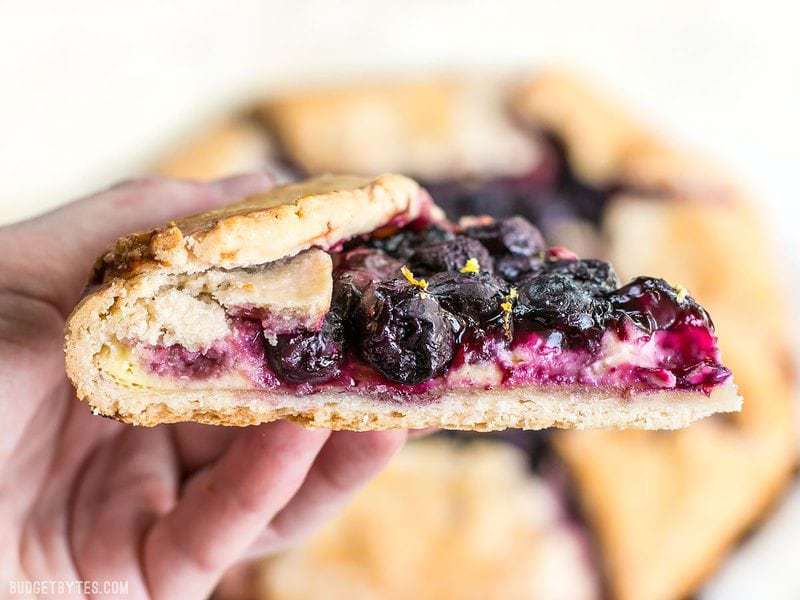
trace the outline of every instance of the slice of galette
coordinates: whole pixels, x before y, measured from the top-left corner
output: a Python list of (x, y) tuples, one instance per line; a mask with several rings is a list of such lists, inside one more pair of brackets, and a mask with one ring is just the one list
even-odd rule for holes
[(598, 260), (580, 260), (564, 248), (547, 248), (538, 230), (520, 216), (499, 221), (473, 217), (455, 225), (445, 220), (426, 192), (410, 179), (392, 174), (372, 179), (329, 175), (282, 187), (231, 206), (122, 239), (98, 263), (96, 277), (100, 285), (75, 310), (67, 325), (66, 365), (79, 394), (99, 414), (142, 425), (181, 421), (244, 425), (286, 418), (316, 427), (359, 430), (433, 427), (480, 430), (557, 427), (599, 427), (676, 428), (713, 413), (739, 410), (741, 402), (728, 370), (721, 364), (713, 326), (706, 312), (682, 289), (655, 278), (641, 277), (621, 287), (611, 266)]

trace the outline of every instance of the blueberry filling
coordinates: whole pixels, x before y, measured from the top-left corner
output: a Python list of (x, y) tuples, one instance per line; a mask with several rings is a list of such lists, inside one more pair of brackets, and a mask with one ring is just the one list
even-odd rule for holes
[(227, 366), (228, 360), (227, 353), (217, 348), (210, 348), (204, 351), (190, 350), (178, 344), (174, 344), (167, 346), (148, 347), (145, 356), (145, 360), (148, 368), (154, 373), (161, 376), (184, 377), (200, 379), (217, 376), (222, 373)]
[(629, 317), (641, 328), (650, 333), (658, 329), (667, 329), (678, 323), (686, 323), (698, 325), (713, 330), (713, 325), (706, 311), (687, 295), (685, 290), (680, 291), (675, 289), (662, 279), (656, 278), (640, 277), (610, 294), (609, 299), (616, 312)]
[(620, 283), (616, 274), (610, 264), (604, 261), (593, 259), (566, 260), (562, 259), (550, 262), (547, 266), (548, 272), (565, 275), (579, 287), (593, 294), (610, 292), (619, 287)]
[(363, 295), (356, 314), (356, 325), (360, 344), (360, 355), (370, 365), (390, 380), (406, 384), (420, 383), (440, 375), (448, 368), (453, 356), (455, 323), (452, 314), (445, 311), (435, 298), (404, 281), (396, 279), (371, 284)]
[(478, 271), (493, 273), (493, 260), (486, 247), (479, 241), (459, 234), (451, 240), (433, 243), (425, 243), (419, 246), (408, 259), (409, 265), (414, 272), (423, 275), (429, 275), (441, 272), (457, 272), (466, 266), (468, 261), (474, 260)]
[(495, 273), (507, 281), (513, 283), (515, 283), (525, 278), (539, 273), (544, 270), (545, 266), (544, 260), (542, 256), (529, 256), (507, 255), (499, 258), (495, 261)]
[(464, 234), (469, 237), (480, 242), (488, 251), (497, 256), (509, 255), (529, 257), (539, 254), (545, 249), (545, 242), (540, 232), (526, 219), (519, 216), (499, 220), (483, 225), (472, 226), (465, 229)]
[[(157, 348), (148, 353), (147, 367), (157, 374), (198, 378), (215, 377), (243, 362), (251, 366), (248, 376), (266, 388), (285, 386), (310, 393), (331, 385), (360, 389), (387, 389), (400, 396), (434, 395), (448, 386), (483, 386), (534, 384), (573, 384), (642, 389), (679, 388), (707, 391), (730, 375), (720, 363), (712, 324), (705, 311), (684, 292), (660, 279), (641, 277), (621, 287), (611, 265), (600, 260), (577, 260), (563, 248), (546, 249), (540, 232), (521, 216), (460, 228), (439, 226), (382, 233), (381, 238), (352, 240), (334, 254), (334, 281), (330, 311), (317, 330), (300, 329), (265, 336), (256, 320), (238, 317), (232, 339), (200, 353), (174, 346)], [(494, 378), (482, 379), (470, 368), (489, 365)], [(643, 351), (636, 359), (618, 349), (626, 343)]]
[(508, 284), (503, 279), (484, 272), (475, 273), (443, 272), (432, 276), (428, 281), (427, 291), (436, 299), (443, 308), (466, 324), (477, 326), (486, 326), (492, 323), (498, 323), (503, 318), (503, 311), (501, 306), (510, 289)]
[(378, 249), (374, 249), (366, 247), (358, 247), (340, 254), (337, 267), (339, 269), (365, 272), (374, 278), (383, 279), (390, 278), (397, 275), (403, 262)]
[(604, 296), (595, 294), (588, 290), (575, 278), (566, 273), (549, 271), (533, 276), (520, 282), (518, 286), (518, 300), (514, 308), (515, 317), (536, 329), (558, 329), (571, 334), (602, 329), (610, 313), (608, 300)]
[(363, 246), (380, 250), (402, 261), (407, 261), (419, 246), (452, 240), (456, 235), (448, 229), (433, 224), (420, 230), (409, 229), (403, 230), (393, 235), (382, 237), (357, 238), (346, 243), (344, 249), (358, 248)]
[(342, 321), (338, 313), (331, 311), (318, 332), (311, 332), (302, 330), (292, 334), (278, 335), (274, 345), (267, 344), (267, 357), (272, 368), (281, 380), (293, 384), (321, 384), (338, 376), (341, 372), (344, 349), (344, 329)]

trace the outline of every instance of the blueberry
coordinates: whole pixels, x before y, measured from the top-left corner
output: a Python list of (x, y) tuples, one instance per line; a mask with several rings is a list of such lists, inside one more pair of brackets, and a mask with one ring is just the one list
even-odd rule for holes
[(515, 282), (532, 275), (537, 274), (544, 269), (544, 261), (538, 256), (506, 255), (495, 260), (495, 273), (507, 281), (511, 282)]
[(422, 245), (409, 257), (409, 264), (414, 272), (425, 275), (448, 271), (456, 272), (463, 268), (469, 259), (476, 259), (480, 266), (480, 270), (489, 273), (493, 272), (493, 262), (486, 248), (479, 241), (463, 236), (457, 236), (453, 239), (448, 241)]
[(391, 236), (384, 238), (372, 238), (366, 243), (370, 247), (379, 249), (401, 261), (406, 261), (420, 245), (437, 243), (452, 240), (455, 236), (452, 232), (436, 225), (432, 225), (419, 231), (403, 230)]
[(356, 270), (342, 270), (334, 273), (331, 310), (336, 313), (343, 319), (348, 319), (354, 312), (359, 303), (364, 292), (373, 280), (373, 276), (366, 271)]
[(508, 286), (503, 280), (488, 273), (470, 274), (454, 272), (436, 274), (429, 279), (428, 292), (434, 296), (447, 311), (473, 324), (486, 323), (500, 320), (503, 315), (501, 305), (509, 291)]
[(376, 279), (387, 279), (397, 277), (402, 262), (392, 257), (379, 249), (361, 247), (343, 253), (340, 259), (339, 268), (343, 269), (365, 271), (370, 274)]
[(594, 259), (579, 259), (575, 260), (558, 260), (547, 263), (547, 268), (549, 272), (564, 274), (572, 278), (577, 284), (593, 294), (607, 293), (616, 289), (619, 285), (619, 280), (612, 266), (606, 262)]
[(464, 235), (479, 241), (488, 249), (493, 256), (500, 256), (508, 254), (523, 256), (532, 256), (541, 252), (545, 247), (545, 242), (539, 230), (523, 217), (515, 216), (484, 225), (469, 227), (464, 230)]
[(607, 301), (595, 298), (572, 278), (562, 273), (551, 272), (528, 278), (518, 284), (518, 298), (514, 307), (515, 317), (539, 327), (552, 327), (581, 332), (604, 326), (608, 311)]
[(454, 351), (454, 335), (452, 318), (439, 304), (433, 296), (399, 279), (370, 284), (362, 299), (357, 313), (358, 342), (363, 359), (391, 381), (407, 384), (420, 383), (442, 374), (451, 362)]
[(267, 343), (267, 356), (271, 366), (281, 380), (294, 384), (318, 384), (326, 382), (340, 374), (344, 351), (344, 328), (340, 319), (335, 313), (330, 313), (319, 331), (305, 331), (277, 336), (277, 342), (274, 346)]
[(681, 294), (663, 279), (648, 277), (639, 277), (607, 296), (612, 308), (616, 314), (628, 316), (641, 328), (648, 332), (668, 328), (677, 322), (690, 320), (695, 323), (707, 326), (713, 329), (713, 325), (707, 313), (691, 297)]

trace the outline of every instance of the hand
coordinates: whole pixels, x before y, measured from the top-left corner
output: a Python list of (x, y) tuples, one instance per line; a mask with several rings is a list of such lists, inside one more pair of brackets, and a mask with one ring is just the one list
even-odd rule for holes
[(307, 430), (286, 421), (239, 429), (187, 424), (142, 429), (91, 415), (87, 406), (77, 400), (64, 372), (62, 344), (65, 320), (80, 295), (95, 257), (121, 234), (147, 228), (180, 215), (203, 211), (268, 188), (271, 181), (264, 175), (248, 175), (206, 184), (152, 178), (125, 183), (31, 220), (0, 229), (0, 548), (0, 581), (49, 580), (127, 581), (129, 598), (199, 598), (207, 596), (225, 569), (241, 560), (276, 551), (297, 540), (334, 512), (348, 496), (379, 470), (406, 439), (405, 431), (356, 433)]

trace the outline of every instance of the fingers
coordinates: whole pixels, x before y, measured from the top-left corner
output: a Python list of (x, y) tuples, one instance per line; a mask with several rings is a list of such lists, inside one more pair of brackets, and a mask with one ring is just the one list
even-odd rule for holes
[(127, 428), (97, 448), (83, 476), (74, 501), (71, 523), (71, 545), (76, 567), (82, 579), (102, 581), (127, 581), (131, 597), (148, 597), (147, 583), (137, 568), (141, 542), (148, 528), (173, 506), (178, 492), (178, 476), (168, 432), (164, 428), (156, 429)]
[(0, 267), (14, 273), (17, 287), (28, 286), (22, 293), (47, 300), (68, 312), (79, 297), (95, 259), (117, 238), (131, 232), (145, 230), (185, 215), (200, 212), (226, 204), (267, 189), (273, 184), (271, 178), (265, 174), (249, 174), (209, 183), (160, 178), (147, 178), (125, 182), (106, 190), (71, 203), (37, 218), (3, 229), (0, 233)]
[(403, 444), (406, 438), (406, 431), (342, 432), (334, 432), (318, 456), (305, 481), (295, 497), (272, 521), (251, 550), (251, 555), (256, 556), (271, 553), (301, 539), (327, 519), (334, 515), (352, 495), (380, 471)]
[(145, 572), (153, 598), (205, 597), (226, 568), (237, 561), (254, 542), (265, 523), (269, 523), (297, 492), (330, 433), (322, 430), (308, 430), (289, 422), (275, 422), (242, 430), (222, 457), (213, 465), (190, 479), (179, 502), (174, 509), (153, 527), (145, 541), (143, 559)]
[(222, 456), (235, 438), (242, 431), (229, 427), (223, 427), (188, 422), (171, 425), (174, 440), (181, 466), (182, 473), (186, 476), (212, 463)]

